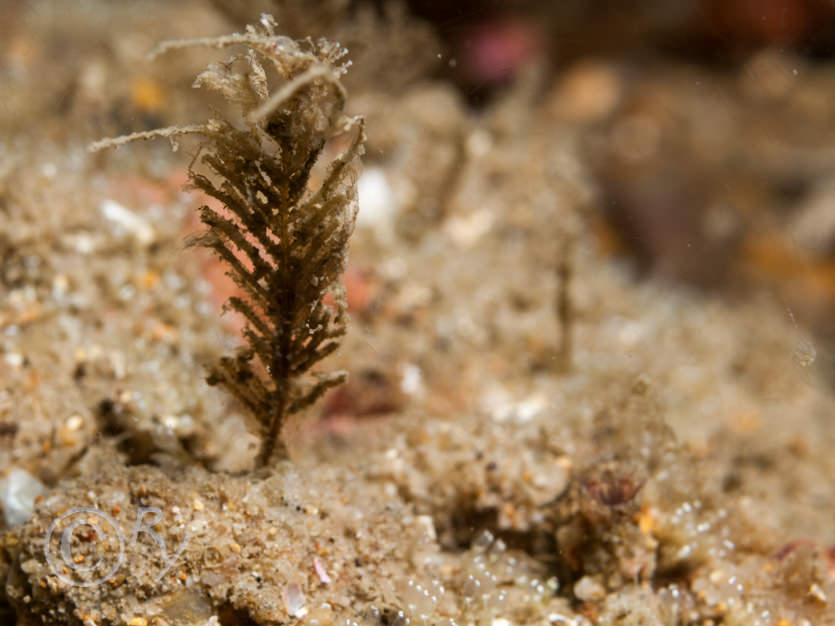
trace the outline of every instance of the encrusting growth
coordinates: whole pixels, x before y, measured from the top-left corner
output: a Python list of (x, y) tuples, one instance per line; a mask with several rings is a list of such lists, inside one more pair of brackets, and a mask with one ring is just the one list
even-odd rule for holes
[[(362, 118), (344, 116), (345, 92), (339, 80), (349, 64), (340, 62), (346, 51), (325, 40), (297, 42), (274, 33), (274, 20), (265, 14), (259, 27), (248, 27), (246, 32), (217, 38), (163, 43), (154, 54), (185, 46), (204, 45), (216, 47), (243, 45), (246, 51), (211, 66), (197, 77), (193, 86), (218, 91), (228, 103), (239, 106), (243, 117), (237, 125), (226, 119), (211, 119), (204, 124), (155, 130), (97, 142), (93, 150), (141, 139), (196, 134), (205, 138), (188, 172), (192, 185), (224, 204), (225, 212), (202, 206), (199, 216), (208, 229), (191, 242), (211, 249), (226, 265), (228, 274), (247, 295), (228, 299), (226, 306), (244, 317), (246, 345), (233, 356), (223, 357), (210, 371), (207, 382), (225, 386), (248, 409), (259, 425), (263, 440), (257, 465), (265, 465), (271, 458), (288, 456), (280, 432), (288, 417), (313, 403), (328, 389), (345, 381), (346, 372), (310, 373), (311, 367), (335, 350), (346, 330), (346, 302), (341, 278), (356, 217), (356, 159), (363, 151), (365, 137)], [(327, 142), (340, 135), (350, 138), (346, 151), (330, 163), (317, 187), (311, 184), (311, 173)], [(196, 172), (195, 165), (205, 166), (205, 173)]]

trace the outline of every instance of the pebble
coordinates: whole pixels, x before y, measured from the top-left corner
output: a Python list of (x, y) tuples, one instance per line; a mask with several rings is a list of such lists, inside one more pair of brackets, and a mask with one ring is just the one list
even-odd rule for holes
[(574, 593), (577, 598), (584, 602), (589, 601), (600, 600), (604, 598), (607, 593), (601, 583), (589, 576), (585, 576), (575, 583), (574, 588)]

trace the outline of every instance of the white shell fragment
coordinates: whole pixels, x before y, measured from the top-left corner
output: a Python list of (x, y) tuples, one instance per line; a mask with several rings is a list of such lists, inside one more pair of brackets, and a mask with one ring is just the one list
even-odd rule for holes
[(11, 528), (24, 524), (30, 519), (33, 513), (35, 499), (45, 491), (45, 487), (41, 482), (26, 471), (21, 469), (13, 469), (7, 476), (0, 480), (0, 501), (2, 505), (6, 526)]
[(291, 582), (284, 587), (283, 594), (283, 600), (286, 612), (292, 617), (301, 617), (308, 612), (305, 606), (305, 598), (299, 584), (295, 582)]

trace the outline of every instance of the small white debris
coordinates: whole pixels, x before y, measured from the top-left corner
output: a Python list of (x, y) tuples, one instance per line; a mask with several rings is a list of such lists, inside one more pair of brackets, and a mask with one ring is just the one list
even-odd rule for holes
[(640, 321), (630, 320), (623, 318), (617, 318), (617, 338), (620, 344), (625, 348), (630, 348), (645, 340), (650, 330), (646, 324)]
[(813, 583), (810, 587), (809, 592), (808, 592), (811, 597), (823, 603), (827, 603), (827, 597), (823, 590), (817, 583)]
[(68, 277), (62, 274), (58, 274), (53, 278), (52, 285), (52, 293), (53, 297), (59, 298), (66, 294), (69, 286), (69, 282)]
[(547, 399), (541, 394), (534, 394), (522, 400), (515, 400), (506, 389), (499, 387), (491, 388), (485, 395), (484, 407), (496, 422), (501, 422), (512, 420), (520, 423), (529, 421), (541, 413), (547, 406)]
[(80, 442), (79, 433), (84, 423), (83, 416), (75, 414), (66, 419), (63, 425), (57, 431), (57, 437), (59, 442), (63, 446), (71, 447), (76, 445)]
[(586, 602), (586, 601), (601, 600), (606, 594), (605, 590), (601, 583), (589, 576), (585, 576), (578, 581), (574, 586), (574, 595), (580, 600)]
[(487, 209), (479, 209), (465, 216), (459, 215), (455, 215), (449, 218), (443, 226), (443, 230), (451, 240), (461, 248), (468, 248), (472, 246), (483, 236), (489, 232), (493, 225), (494, 219), (493, 213)]
[(423, 384), (422, 373), (419, 367), (413, 364), (407, 363), (402, 367), (400, 388), (406, 395), (420, 395), (423, 391)]
[(326, 571), (322, 563), (319, 558), (314, 558), (313, 562), (314, 564), (314, 568), (318, 576), (320, 581), (324, 584), (330, 584), (331, 580)]
[(482, 129), (478, 129), (470, 134), (466, 142), (466, 149), (470, 156), (477, 157), (483, 156), (489, 152), (492, 147), (493, 142), (492, 138), (488, 132)]
[(357, 190), (360, 210), (357, 217), (358, 225), (378, 226), (381, 222), (390, 221), (394, 214), (396, 206), (393, 193), (383, 170), (378, 167), (369, 167), (363, 172), (358, 181)]
[(496, 422), (504, 422), (512, 417), (513, 404), (511, 394), (501, 386), (497, 385), (492, 387), (484, 393), (483, 400), (484, 408)]
[(68, 418), (65, 423), (66, 428), (71, 431), (75, 431), (79, 430), (82, 426), (84, 421), (82, 416), (76, 414)]
[(102, 202), (100, 206), (100, 211), (105, 218), (113, 222), (135, 237), (140, 244), (146, 245), (151, 243), (155, 238), (154, 230), (150, 224), (129, 209), (112, 200), (108, 199)]
[(75, 234), (67, 235), (66, 239), (75, 251), (80, 254), (88, 254), (92, 252), (96, 249), (96, 244), (93, 238), (88, 233)]
[(6, 477), (0, 480), (0, 500), (2, 504), (6, 526), (12, 528), (23, 524), (30, 519), (34, 511), (34, 500), (45, 491), (45, 487), (41, 482), (26, 471), (21, 469), (13, 469)]
[(24, 362), (24, 358), (22, 354), (14, 352), (10, 352), (5, 354), (4, 359), (7, 364), (16, 369), (20, 369)]
[(436, 538), (436, 532), (433, 520), (431, 516), (425, 515), (420, 515), (415, 518), (416, 524), (423, 529), (427, 537), (434, 541)]
[(516, 415), (517, 421), (526, 422), (537, 416), (547, 405), (547, 402), (544, 396), (540, 394), (535, 394), (518, 403), (516, 410)]
[(125, 378), (126, 372), (126, 359), (123, 353), (119, 351), (113, 351), (108, 354), (113, 375), (117, 380), (121, 380)]
[(375, 238), (380, 244), (390, 244), (395, 240), (394, 220), (400, 204), (382, 168), (376, 167), (370, 167), (363, 172), (358, 181), (357, 186), (359, 209), (357, 217), (358, 226), (372, 231)]

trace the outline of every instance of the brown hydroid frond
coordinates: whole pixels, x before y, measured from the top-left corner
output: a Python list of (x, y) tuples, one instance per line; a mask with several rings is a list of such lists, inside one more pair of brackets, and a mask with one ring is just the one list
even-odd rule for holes
[[(95, 143), (91, 150), (139, 139), (195, 134), (205, 138), (190, 170), (190, 184), (223, 204), (224, 212), (203, 205), (199, 216), (208, 229), (191, 242), (210, 249), (225, 263), (229, 277), (243, 290), (245, 297), (230, 297), (225, 306), (243, 317), (246, 345), (233, 356), (224, 357), (211, 369), (207, 382), (225, 386), (251, 413), (260, 428), (264, 443), (257, 463), (264, 465), (274, 456), (288, 455), (279, 435), (288, 417), (315, 402), (327, 389), (345, 381), (345, 372), (310, 373), (312, 367), (335, 350), (346, 330), (346, 303), (341, 278), (357, 213), (356, 164), (365, 142), (362, 118), (344, 116), (345, 92), (338, 79), (347, 68), (339, 62), (346, 52), (330, 42), (294, 41), (275, 34), (272, 18), (263, 16), (259, 27), (248, 27), (246, 33), (217, 38), (161, 44), (154, 55), (191, 45), (242, 46), (246, 49), (223, 63), (213, 64), (197, 77), (193, 86), (213, 90), (241, 110), (239, 120), (212, 119), (201, 125), (163, 129)], [(350, 137), (348, 148), (330, 163), (318, 188), (310, 187), (311, 172), (328, 141), (343, 133)]]

